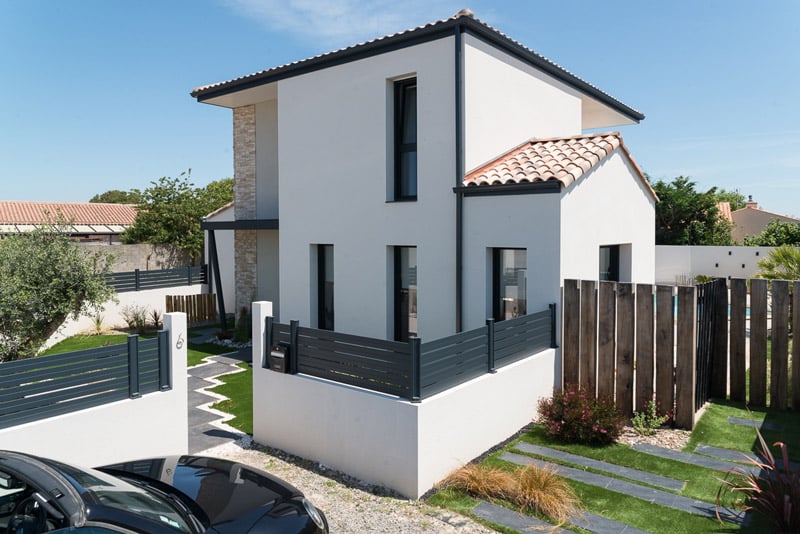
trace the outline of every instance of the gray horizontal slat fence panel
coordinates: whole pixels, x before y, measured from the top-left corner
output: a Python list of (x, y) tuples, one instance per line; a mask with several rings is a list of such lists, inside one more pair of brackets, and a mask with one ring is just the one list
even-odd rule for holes
[(550, 345), (550, 336), (549, 325), (546, 329), (532, 330), (521, 330), (512, 336), (506, 336), (501, 339), (495, 338), (495, 349), (496, 353), (503, 352), (508, 348), (517, 346), (521, 343), (530, 342), (535, 340), (546, 339), (547, 344)]
[(291, 338), (290, 333), (290, 327), (291, 326), (275, 322), (273, 324), (272, 342), (274, 346), (280, 342), (286, 343), (290, 343)]
[(47, 356), (43, 356), (10, 362), (0, 363), (0, 368), (3, 376), (0, 376), (0, 385), (2, 385), (2, 380), (8, 376), (17, 373), (37, 369), (60, 367), (75, 362), (96, 359), (121, 354), (127, 354), (127, 347), (125, 343), (94, 349), (90, 349), (68, 353)]
[(3, 403), (11, 400), (45, 393), (66, 388), (70, 388), (84, 384), (113, 379), (118, 379), (127, 378), (127, 364), (123, 367), (119, 367), (107, 368), (87, 373), (83, 373), (51, 380), (41, 380), (18, 386), (0, 392), (0, 414), (3, 410)]
[(422, 343), (421, 347), (421, 351), (423, 355), (448, 347), (454, 346), (476, 338), (481, 338), (485, 344), (486, 337), (488, 334), (488, 327), (484, 326), (469, 331), (456, 334), (434, 341)]
[[(127, 354), (113, 354), (94, 359), (74, 361), (67, 365), (61, 365), (57, 366), (49, 365), (39, 368), (35, 368), (5, 376), (0, 379), (0, 392), (6, 389), (24, 387), (24, 385), (39, 382), (56, 380), (62, 377), (86, 374), (105, 369), (122, 368), (127, 366)], [(0, 370), (5, 371), (5, 364), (1, 365)]]
[(127, 397), (127, 387), (124, 391), (111, 391), (59, 404), (52, 405), (32, 411), (19, 412), (5, 415), (0, 415), (0, 428), (6, 428), (30, 422), (44, 419), (108, 403), (126, 399)]
[(523, 358), (540, 352), (550, 347), (551, 341), (549, 333), (547, 334), (542, 334), (521, 340), (517, 343), (506, 347), (501, 350), (496, 349), (495, 356), (495, 361), (498, 367), (506, 365)]
[(407, 396), (410, 391), (410, 374), (411, 370), (409, 350), (407, 344), (307, 328), (299, 328), (298, 333), (298, 372), (338, 381), (356, 386), (401, 396)]
[(430, 382), (423, 382), (421, 386), (421, 394), (422, 398), (426, 398), (466, 382), (483, 375), (486, 373), (486, 362), (478, 362), (479, 365), (475, 365), (468, 367), (460, 368), (460, 372), (453, 374), (444, 375), (441, 380)]
[(15, 412), (32, 410), (37, 411), (46, 410), (48, 406), (73, 401), (99, 393), (118, 391), (122, 394), (122, 398), (127, 397), (128, 387), (127, 377), (120, 379), (109, 379), (70, 388), (22, 398), (1, 404), (0, 413), (5, 414), (10, 414)]
[(427, 351), (423, 348), (421, 356), (421, 367), (423, 371), (423, 379), (425, 370), (433, 372), (443, 368), (451, 367), (457, 362), (465, 358), (472, 358), (479, 357), (483, 358), (484, 366), (484, 371), (488, 371), (488, 352), (487, 348), (488, 336), (485, 335), (462, 342), (457, 345), (443, 347), (437, 350), (431, 351)]

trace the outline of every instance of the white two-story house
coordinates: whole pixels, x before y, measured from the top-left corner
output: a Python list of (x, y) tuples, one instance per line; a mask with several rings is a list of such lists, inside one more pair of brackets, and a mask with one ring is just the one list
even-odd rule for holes
[(501, 319), (542, 310), (559, 299), (563, 278), (612, 279), (652, 283), (654, 268), (654, 193), (617, 133), (585, 133), (640, 122), (642, 114), (464, 11), (450, 18), (315, 57), (195, 89), (191, 94), (200, 102), (233, 109), (235, 219), (215, 228), (235, 230), (235, 279), (237, 311), (254, 300), (270, 300), (280, 321), (299, 320), (302, 325), (382, 338), (405, 340), (411, 335), (431, 340), (484, 324), (487, 318)]

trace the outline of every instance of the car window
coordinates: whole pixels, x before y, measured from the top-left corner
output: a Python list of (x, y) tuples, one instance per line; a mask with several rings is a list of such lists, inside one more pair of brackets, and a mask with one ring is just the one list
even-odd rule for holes
[(80, 490), (87, 491), (96, 502), (105, 506), (122, 510), (155, 521), (172, 528), (179, 532), (191, 533), (192, 531), (182, 513), (170, 502), (158, 494), (110, 475), (91, 469), (81, 469), (64, 464), (53, 462), (71, 481)]

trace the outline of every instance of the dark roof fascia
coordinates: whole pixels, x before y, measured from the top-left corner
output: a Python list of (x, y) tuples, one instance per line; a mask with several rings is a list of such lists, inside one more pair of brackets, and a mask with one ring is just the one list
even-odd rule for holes
[(452, 36), (452, 28), (455, 24), (451, 21), (447, 21), (438, 25), (427, 26), (399, 35), (368, 42), (282, 66), (271, 69), (257, 74), (246, 76), (240, 79), (223, 82), (219, 85), (193, 91), (191, 95), (201, 102), (218, 97), (322, 69), (335, 66), (439, 39)]
[(561, 182), (552, 180), (544, 182), (534, 182), (515, 184), (508, 184), (486, 185), (454, 187), (453, 192), (467, 196), (485, 196), (508, 195), (533, 194), (548, 194), (559, 193), (562, 188)]
[(638, 122), (645, 118), (644, 114), (628, 106), (594, 86), (521, 44), (489, 27), (469, 18), (465, 20), (467, 32), (482, 39), (525, 62), (529, 63), (559, 80), (575, 88), (600, 101), (619, 112)]
[(457, 17), (395, 35), (382, 38), (271, 69), (263, 72), (246, 76), (201, 89), (192, 91), (191, 96), (202, 102), (215, 98), (288, 78), (397, 50), (453, 35), (453, 28), (459, 28), (501, 49), (549, 74), (559, 80), (600, 101), (626, 116), (638, 122), (645, 118), (644, 114), (633, 109), (561, 67), (553, 63), (493, 28), (470, 17)]
[(279, 229), (279, 219), (257, 219), (253, 220), (216, 221), (201, 221), (201, 229), (206, 230), (275, 230)]

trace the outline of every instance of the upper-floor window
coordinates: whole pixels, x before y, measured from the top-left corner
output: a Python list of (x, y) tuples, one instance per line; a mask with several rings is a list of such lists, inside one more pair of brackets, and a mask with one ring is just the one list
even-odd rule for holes
[(493, 316), (496, 322), (521, 316), (527, 313), (526, 297), (527, 249), (511, 249), (495, 248), (493, 252)]
[(417, 85), (416, 78), (410, 78), (394, 82), (394, 200), (416, 200), (417, 196)]

